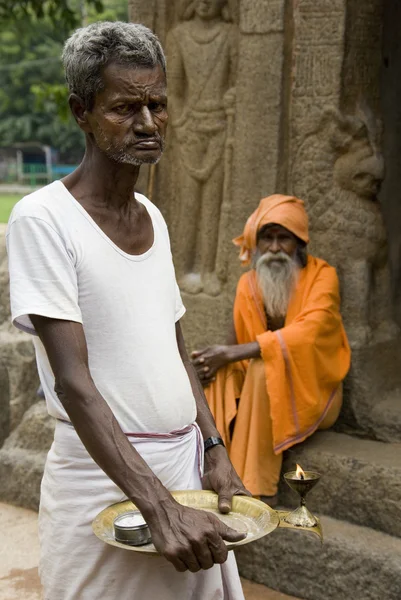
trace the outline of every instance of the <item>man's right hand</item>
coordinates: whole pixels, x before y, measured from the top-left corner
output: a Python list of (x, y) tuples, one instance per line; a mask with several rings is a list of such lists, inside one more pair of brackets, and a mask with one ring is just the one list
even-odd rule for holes
[(224, 541), (237, 542), (245, 538), (246, 534), (237, 532), (226, 525), (217, 517), (211, 513), (183, 506), (173, 500), (169, 503), (162, 502), (155, 514), (146, 519), (151, 532), (153, 542), (158, 552), (173, 564), (177, 571), (183, 572), (187, 570), (194, 572), (204, 569), (209, 569), (215, 564), (222, 564), (227, 560), (228, 551)]

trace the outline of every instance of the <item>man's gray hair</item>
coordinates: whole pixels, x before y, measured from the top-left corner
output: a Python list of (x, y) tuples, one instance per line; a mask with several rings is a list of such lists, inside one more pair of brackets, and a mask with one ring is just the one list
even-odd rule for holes
[(62, 58), (67, 83), (70, 93), (75, 93), (83, 100), (87, 110), (92, 110), (96, 94), (103, 89), (102, 71), (106, 65), (112, 62), (133, 67), (143, 67), (154, 68), (159, 64), (166, 73), (166, 62), (164, 53), (158, 38), (145, 25), (121, 22), (96, 22), (83, 28), (77, 29), (65, 43)]

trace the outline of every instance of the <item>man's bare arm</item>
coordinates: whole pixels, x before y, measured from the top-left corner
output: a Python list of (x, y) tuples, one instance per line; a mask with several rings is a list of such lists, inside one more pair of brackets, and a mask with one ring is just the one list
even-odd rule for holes
[(95, 386), (89, 371), (86, 341), (82, 325), (78, 323), (31, 315), (32, 322), (46, 350), (55, 378), (55, 390), (74, 427), (89, 453), (95, 461), (126, 495), (130, 499), (137, 505), (146, 518), (159, 502), (165, 500), (170, 495), (139, 454), (132, 446), (120, 427), (110, 408)]
[(107, 403), (97, 389), (90, 374), (86, 341), (82, 325), (78, 323), (30, 315), (33, 324), (46, 350), (56, 381), (55, 389), (80, 438), (91, 456), (99, 466), (138, 507), (148, 523), (155, 546), (179, 571), (189, 570), (195, 572), (225, 561), (227, 557), (227, 550), (222, 539), (237, 541), (244, 536), (228, 528), (212, 515), (179, 505), (130, 443), (120, 427)]
[[(233, 494), (251, 495), (246, 489), (245, 489), (228, 456), (226, 449), (220, 445), (216, 445), (205, 454), (205, 471), (203, 481), (204, 488), (213, 490), (219, 494), (219, 510), (223, 513), (227, 513), (231, 510)], [(209, 407), (200, 382), (195, 369), (188, 356), (181, 328), (179, 321), (176, 325), (176, 330), (177, 342), (180, 354), (189, 377), (197, 406), (197, 422), (201, 430), (204, 440), (210, 437), (221, 437), (216, 427), (214, 419)]]

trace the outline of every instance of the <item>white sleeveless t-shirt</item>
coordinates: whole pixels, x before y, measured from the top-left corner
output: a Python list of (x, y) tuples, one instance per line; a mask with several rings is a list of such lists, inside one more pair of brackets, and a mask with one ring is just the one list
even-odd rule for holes
[(15, 207), (10, 218), (7, 231), (12, 319), (18, 328), (33, 334), (39, 374), (50, 415), (65, 420), (70, 420), (54, 391), (54, 377), (43, 345), (35, 333), (29, 315), (33, 314), (82, 323), (87, 341), (90, 372), (96, 386), (110, 407), (125, 433), (164, 433), (183, 428), (196, 420), (196, 406), (190, 383), (177, 346), (175, 324), (185, 312), (176, 282), (167, 227), (159, 210), (144, 196), (136, 193), (136, 198), (145, 206), (152, 220), (155, 241), (148, 251), (140, 255), (127, 254), (114, 244), (59, 180), (22, 199)]

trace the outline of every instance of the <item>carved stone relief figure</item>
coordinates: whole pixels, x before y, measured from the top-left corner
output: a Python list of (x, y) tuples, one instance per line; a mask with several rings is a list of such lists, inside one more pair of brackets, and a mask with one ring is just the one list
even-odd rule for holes
[(355, 347), (364, 345), (374, 339), (378, 341), (396, 335), (396, 328), (391, 319), (391, 310), (389, 304), (389, 284), (386, 263), (386, 234), (377, 195), (384, 175), (383, 159), (377, 147), (377, 131), (372, 118), (366, 113), (351, 117), (342, 115), (334, 109), (326, 111), (316, 132), (306, 138), (297, 152), (292, 169), (292, 187), (295, 194), (306, 200), (311, 223), (313, 250), (338, 268), (342, 285), (343, 311), (351, 344)]
[(173, 242), (176, 240), (175, 259), (181, 290), (195, 294), (202, 291), (213, 296), (219, 294), (225, 270), (219, 267), (218, 247), (223, 195), (229, 193), (228, 182), (231, 178), (231, 143), (234, 105), (237, 44), (237, 28), (232, 21), (232, 12), (229, 0), (185, 0), (181, 6), (180, 22), (168, 32), (167, 41), (169, 103), (171, 135), (170, 149), (175, 166), (175, 186), (176, 200), (174, 214)]

